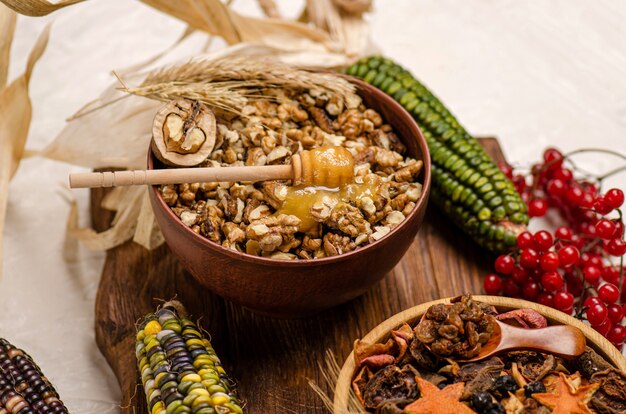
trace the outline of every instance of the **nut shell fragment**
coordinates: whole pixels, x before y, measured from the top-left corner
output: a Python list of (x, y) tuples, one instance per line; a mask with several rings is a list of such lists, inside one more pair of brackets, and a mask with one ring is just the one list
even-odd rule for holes
[(159, 109), (155, 117), (153, 125), (153, 135), (151, 145), (153, 152), (158, 159), (168, 166), (188, 167), (198, 165), (208, 158), (215, 146), (216, 138), (216, 121), (213, 112), (205, 105), (197, 101), (192, 101), (184, 99), (178, 99), (169, 102)]

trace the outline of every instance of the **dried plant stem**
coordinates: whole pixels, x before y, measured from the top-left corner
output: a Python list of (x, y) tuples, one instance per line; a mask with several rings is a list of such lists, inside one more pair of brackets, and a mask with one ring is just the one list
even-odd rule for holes
[(258, 0), (258, 2), (262, 10), (267, 17), (279, 19), (281, 16), (279, 11), (274, 0)]
[[(317, 384), (313, 380), (309, 380), (309, 385), (322, 400), (327, 409), (335, 414), (365, 414), (365, 411), (363, 407), (352, 390), (350, 392), (348, 404), (348, 411), (339, 413), (335, 413), (332, 411), (334, 410), (332, 397), (328, 394)], [(341, 369), (334, 355), (330, 350), (326, 350), (325, 361), (325, 366), (319, 363), (319, 369), (322, 374), (324, 387), (335, 390)]]
[(249, 99), (260, 98), (272, 98), (263, 90), (270, 89), (297, 90), (316, 89), (338, 94), (345, 99), (350, 99), (354, 93), (355, 87), (344, 79), (333, 74), (312, 72), (269, 61), (238, 58), (230, 58), (214, 60), (202, 59), (192, 60), (184, 64), (164, 68), (150, 73), (140, 86), (131, 88), (122, 83), (122, 90), (128, 93), (162, 101), (180, 98), (198, 100), (210, 106), (233, 112), (239, 112)]

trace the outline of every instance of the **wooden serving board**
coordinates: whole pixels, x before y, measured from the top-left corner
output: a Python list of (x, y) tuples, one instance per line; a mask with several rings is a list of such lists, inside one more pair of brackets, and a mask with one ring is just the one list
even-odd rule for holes
[[(315, 316), (302, 319), (280, 320), (258, 316), (207, 291), (186, 273), (165, 245), (151, 252), (131, 241), (108, 251), (96, 300), (96, 338), (98, 345), (117, 377), (123, 394), (121, 413), (146, 414), (147, 410), (134, 355), (135, 323), (165, 301), (176, 297), (211, 335), (213, 345), (229, 374), (237, 380), (239, 395), (245, 402), (245, 411), (249, 414), (269, 414), (276, 413), (319, 414), (329, 412), (307, 382), (310, 378), (332, 396), (332, 391), (325, 386), (320, 368), (323, 364), (326, 350), (330, 350), (341, 364), (351, 351), (354, 340), (363, 336), (382, 321), (405, 309), (430, 300), (466, 293), (481, 293), (482, 279), (489, 270), (493, 259), (453, 225), (431, 203), (420, 232), (402, 260), (393, 271), (361, 297)], [(92, 190), (92, 222), (97, 231), (104, 231), (110, 224), (113, 214), (99, 207), (105, 190)], [(495, 138), (482, 138), (481, 143), (496, 161), (505, 160)]]

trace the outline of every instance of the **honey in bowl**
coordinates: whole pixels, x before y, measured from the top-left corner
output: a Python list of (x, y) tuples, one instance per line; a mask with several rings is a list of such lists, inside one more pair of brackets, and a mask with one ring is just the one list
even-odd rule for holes
[(334, 188), (322, 186), (299, 186), (289, 187), (285, 198), (282, 205), (276, 212), (277, 215), (282, 214), (293, 215), (297, 217), (301, 220), (300, 227), (301, 231), (307, 233), (316, 233), (320, 222), (313, 216), (317, 213), (321, 215), (328, 214), (340, 203), (363, 204), (363, 201), (369, 198), (368, 202), (373, 202), (380, 190), (380, 182), (377, 180), (368, 179), (361, 183), (351, 183), (343, 184), (338, 187)]
[[(295, 180), (299, 185), (288, 188), (286, 196), (281, 207), (277, 210), (276, 215), (283, 214), (297, 216), (300, 220), (300, 231), (313, 234), (318, 233), (320, 217), (334, 209), (340, 203), (360, 204), (366, 196), (373, 201), (379, 191), (380, 184), (379, 180), (367, 179), (361, 183), (354, 183), (354, 161), (351, 153), (343, 147), (331, 147), (327, 146), (301, 152), (297, 162), (301, 162), (302, 175)], [(314, 217), (317, 212), (318, 217)]]

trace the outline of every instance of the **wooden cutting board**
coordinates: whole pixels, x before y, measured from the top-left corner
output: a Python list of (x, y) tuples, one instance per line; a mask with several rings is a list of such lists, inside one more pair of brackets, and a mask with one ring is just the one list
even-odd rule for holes
[[(419, 234), (402, 260), (393, 271), (361, 297), (313, 317), (291, 320), (279, 320), (258, 316), (207, 291), (185, 272), (165, 245), (151, 252), (131, 241), (108, 251), (96, 300), (96, 338), (98, 345), (117, 377), (122, 391), (121, 413), (146, 414), (147, 410), (134, 355), (135, 323), (165, 301), (176, 297), (211, 335), (213, 345), (229, 374), (237, 380), (240, 397), (245, 401), (247, 414), (295, 413), (300, 414), (328, 413), (323, 403), (307, 383), (311, 379), (332, 395), (332, 391), (325, 386), (320, 370), (327, 350), (331, 351), (341, 364), (351, 351), (354, 339), (361, 337), (385, 319), (405, 309), (427, 301), (469, 292), (479, 294), (482, 290), (482, 278), (492, 267), (492, 258), (461, 232), (431, 204)], [(92, 222), (97, 231), (103, 231), (110, 225), (112, 213), (100, 207), (104, 189), (92, 190)], [(481, 143), (496, 161), (505, 160), (495, 138), (482, 138)]]

